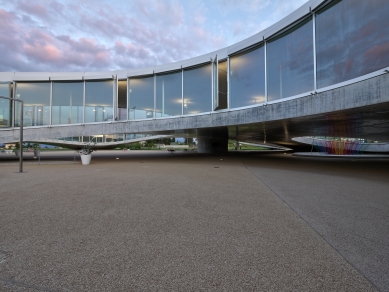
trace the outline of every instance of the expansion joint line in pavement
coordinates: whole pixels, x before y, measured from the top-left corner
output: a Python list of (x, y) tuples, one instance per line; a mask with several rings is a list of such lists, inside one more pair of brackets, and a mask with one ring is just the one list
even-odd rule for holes
[(243, 162), (241, 162), (244, 167), (253, 175), (259, 180), (273, 193), (287, 206), (298, 216), (317, 234), (330, 246), (340, 255), (343, 259), (361, 275), (378, 291), (380, 291), (380, 289), (371, 281), (357, 268), (350, 262), (349, 262), (347, 258), (344, 257), (340, 251), (329, 242), (314, 228), (298, 213), (280, 196), (262, 179), (252, 171), (249, 167), (245, 166)]
[(0, 278), (0, 282), (3, 282), (6, 286), (9, 285), (26, 288), (29, 288), (34, 289), (39, 291), (52, 292), (61, 292), (58, 290), (54, 290), (49, 288), (41, 287), (36, 286), (25, 283), (20, 282), (10, 279), (6, 279)]

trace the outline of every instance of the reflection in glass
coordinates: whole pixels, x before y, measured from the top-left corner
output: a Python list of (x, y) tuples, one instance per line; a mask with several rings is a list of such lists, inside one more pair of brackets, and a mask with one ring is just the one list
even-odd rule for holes
[(154, 75), (149, 77), (135, 78), (129, 78), (128, 99), (129, 104), (128, 109), (128, 119), (132, 120), (135, 119), (145, 119), (154, 117)]
[[(0, 127), (10, 127), (11, 125), (11, 101), (9, 100), (0, 98)], [(0, 96), (9, 97), (11, 96), (11, 87), (9, 82), (1, 82), (0, 85)]]
[(117, 120), (127, 120), (127, 80), (119, 80), (118, 83), (118, 113)]
[(312, 18), (308, 19), (267, 44), (267, 61), (268, 101), (276, 100), (306, 92), (314, 89), (314, 78), (313, 33)]
[(234, 108), (238, 107), (247, 106), (259, 103), (265, 102), (265, 71), (264, 48), (263, 46), (230, 58), (230, 108)]
[(184, 93), (183, 106), (184, 114), (195, 114), (203, 112), (208, 112), (212, 111), (212, 68), (211, 64), (191, 69), (184, 70)]
[(84, 82), (53, 82), (52, 103), (52, 125), (61, 124), (66, 124), (83, 123), (83, 88)]
[(223, 61), (218, 63), (218, 97), (219, 101), (218, 102), (218, 106), (216, 110), (222, 109), (226, 109), (227, 107), (228, 90), (227, 75), (228, 74), (227, 70), (227, 61)]
[(317, 84), (319, 88), (325, 87), (364, 75), (383, 68), (389, 65), (389, 6), (387, 0), (362, 1), (348, 0), (340, 1), (336, 1), (331, 5), (325, 7), (317, 13), (316, 20)]
[(174, 73), (170, 74), (158, 75), (156, 77), (156, 117), (165, 117), (181, 115), (182, 113), (182, 75), (181, 71)]
[(215, 110), (217, 109), (219, 105), (218, 90), (218, 81), (217, 77), (218, 71), (218, 65), (217, 58), (215, 58), (215, 59), (212, 63), (212, 73), (213, 91), (213, 109), (211, 110)]
[(85, 81), (85, 122), (92, 122), (113, 121), (113, 80), (107, 80), (103, 81)]
[[(26, 126), (34, 126), (49, 125), (50, 119), (50, 90), (51, 86), (50, 82), (18, 82), (16, 86), (16, 90), (15, 97), (24, 100), (23, 125)], [(16, 107), (15, 118), (15, 126), (20, 126), (20, 103), (15, 103)]]

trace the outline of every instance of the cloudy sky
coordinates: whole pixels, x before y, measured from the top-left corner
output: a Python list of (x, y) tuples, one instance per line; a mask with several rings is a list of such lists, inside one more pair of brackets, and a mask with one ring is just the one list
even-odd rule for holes
[(250, 36), (273, 24), (304, 4), (308, 0), (149, 0), (33, 0), (0, 0), (0, 71), (90, 71), (123, 70), (158, 65), (186, 59), (219, 49), (237, 42)]

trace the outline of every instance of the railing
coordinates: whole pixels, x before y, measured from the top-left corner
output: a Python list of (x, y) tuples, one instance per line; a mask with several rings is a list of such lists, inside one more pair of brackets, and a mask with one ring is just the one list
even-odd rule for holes
[(10, 98), (8, 97), (0, 96), (1, 99), (6, 99), (15, 102), (19, 102), (21, 103), (20, 120), (21, 121), (20, 126), (20, 136), (19, 143), (20, 147), (19, 160), (19, 173), (23, 173), (23, 118), (24, 104), (23, 100)]

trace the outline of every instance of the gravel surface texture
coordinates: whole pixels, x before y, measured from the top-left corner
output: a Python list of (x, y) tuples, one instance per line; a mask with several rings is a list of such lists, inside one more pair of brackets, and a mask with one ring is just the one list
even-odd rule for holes
[[(370, 255), (368, 251), (358, 249), (360, 243), (352, 244), (354, 232), (377, 232), (386, 226), (371, 230), (371, 226), (388, 222), (387, 213), (377, 215), (385, 218), (373, 222), (375, 211), (365, 213), (364, 202), (374, 200), (375, 207), (387, 208), (376, 205), (380, 201), (388, 201), (384, 192), (387, 182), (360, 174), (355, 166), (339, 164), (335, 174), (331, 169), (334, 165), (280, 154), (267, 156), (251, 153), (231, 153), (223, 156), (161, 151), (99, 151), (93, 154), (92, 163), (87, 166), (80, 165), (79, 157), (73, 165), (73, 152), (42, 153), (41, 165), (31, 163), (24, 166), (26, 173), (19, 174), (16, 160), (0, 158), (0, 291), (374, 291), (387, 289), (357, 265), (362, 258), (353, 261), (355, 254)], [(346, 201), (352, 199), (354, 191), (343, 187), (344, 183), (358, 190), (358, 185), (377, 189), (363, 196), (364, 189), (360, 189), (357, 202), (350, 206)], [(356, 212), (360, 221), (354, 221), (347, 212)], [(331, 213), (338, 214), (342, 221), (338, 221), (331, 217)], [(351, 250), (353, 255), (346, 254), (343, 250)], [(365, 248), (377, 249), (374, 244)], [(323, 176), (323, 167), (329, 172)], [(363, 258), (367, 262), (377, 259)], [(358, 225), (366, 220), (366, 226)], [(327, 185), (328, 191), (320, 190)]]

